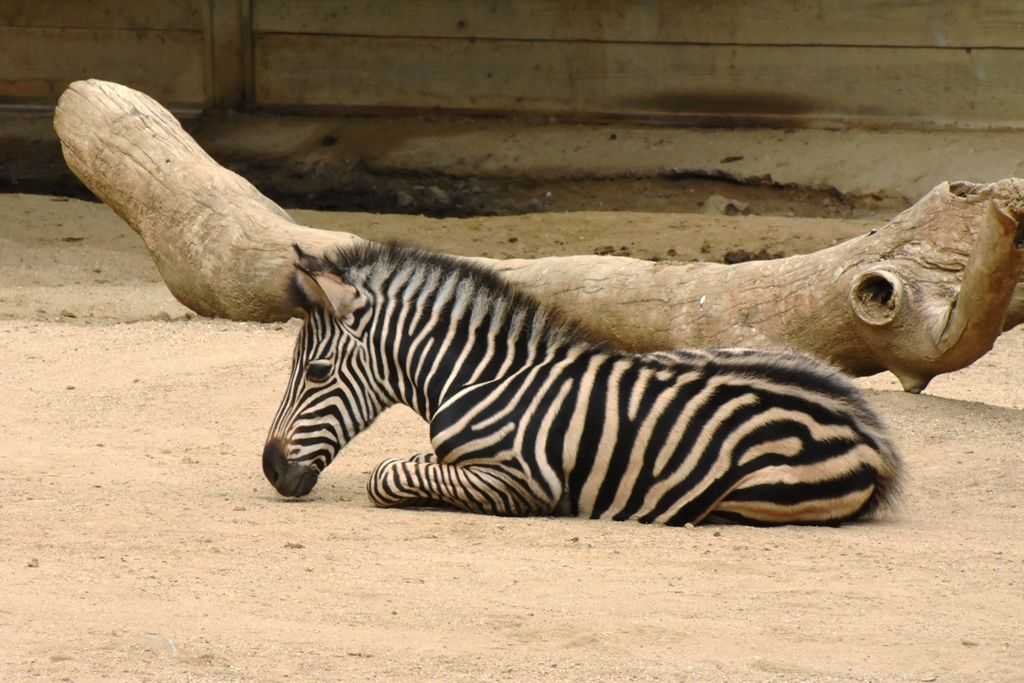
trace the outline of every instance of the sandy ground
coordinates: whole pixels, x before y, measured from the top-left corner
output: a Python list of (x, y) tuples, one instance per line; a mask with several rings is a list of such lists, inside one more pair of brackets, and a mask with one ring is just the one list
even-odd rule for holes
[[(392, 409), (348, 448), (307, 501), (284, 502), (264, 480), (260, 468), (261, 445), (287, 375), (295, 324), (257, 325), (195, 319), (168, 295), (137, 237), (102, 206), (41, 197), (0, 196), (0, 576), (0, 681), (556, 680), (561, 681), (1024, 681), (1024, 385), (1024, 329), (1003, 336), (994, 351), (966, 371), (938, 378), (925, 396), (901, 394), (890, 376), (860, 380), (891, 424), (905, 453), (910, 478), (902, 507), (878, 521), (836, 529), (709, 527), (677, 529), (570, 519), (500, 519), (446, 512), (375, 510), (363, 494), (367, 473), (380, 458), (426, 447), (425, 428), (409, 410)], [(524, 254), (565, 250), (586, 253), (627, 233), (637, 252), (674, 248), (681, 259), (717, 254), (737, 244), (790, 252), (819, 247), (864, 229), (863, 224), (750, 217), (712, 219), (676, 216), (648, 234), (651, 216), (550, 215), (500, 223), (436, 222), (367, 217), (367, 237), (404, 232), (452, 251)], [(329, 227), (331, 215), (299, 213), (304, 222)]]

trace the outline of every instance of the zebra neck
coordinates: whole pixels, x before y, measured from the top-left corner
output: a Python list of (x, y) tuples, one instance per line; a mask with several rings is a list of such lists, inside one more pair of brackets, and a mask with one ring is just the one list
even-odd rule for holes
[(383, 343), (379, 349), (384, 375), (388, 378), (394, 400), (405, 404), (429, 421), (447, 399), (469, 386), (496, 381), (566, 354), (572, 346), (581, 346), (555, 337), (543, 326), (543, 322), (521, 317), (513, 320), (490, 320), (486, 317), (460, 311), (455, 307), (450, 316), (434, 315), (417, 326), (409, 326), (400, 335), (382, 335)]
[(372, 292), (375, 305), (370, 329), (372, 353), (376, 353), (376, 378), (394, 401), (404, 403), (429, 420), (446, 398), (467, 386), (501, 378), (584, 341), (577, 327), (499, 280), (493, 273), (399, 249), (386, 261), (377, 261), (362, 277), (362, 285)]

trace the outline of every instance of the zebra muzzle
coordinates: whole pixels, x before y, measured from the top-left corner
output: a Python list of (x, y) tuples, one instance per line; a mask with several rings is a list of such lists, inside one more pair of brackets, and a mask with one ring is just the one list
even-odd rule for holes
[(286, 451), (284, 443), (277, 439), (271, 439), (265, 446), (263, 454), (263, 470), (267, 479), (281, 495), (288, 497), (299, 497), (307, 495), (316, 485), (319, 473), (317, 469), (308, 464), (291, 462), (285, 456)]

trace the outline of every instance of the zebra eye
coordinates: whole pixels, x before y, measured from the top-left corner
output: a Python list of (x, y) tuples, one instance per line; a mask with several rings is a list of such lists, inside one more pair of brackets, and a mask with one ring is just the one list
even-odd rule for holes
[(316, 360), (308, 363), (306, 370), (306, 376), (309, 381), (319, 383), (326, 381), (330, 377), (333, 366), (332, 362), (328, 360)]

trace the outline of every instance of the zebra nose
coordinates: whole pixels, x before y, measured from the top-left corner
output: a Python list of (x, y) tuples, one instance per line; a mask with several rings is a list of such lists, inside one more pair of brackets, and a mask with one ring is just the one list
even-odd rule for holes
[(309, 493), (315, 485), (319, 474), (316, 469), (307, 465), (289, 462), (285, 455), (285, 445), (280, 439), (270, 439), (265, 446), (263, 454), (263, 468), (265, 476), (268, 480), (280, 494), (289, 497), (300, 497)]
[(284, 455), (284, 448), (282, 443), (276, 439), (271, 439), (265, 445), (262, 461), (264, 474), (270, 483), (276, 486), (277, 482), (281, 477), (288, 463)]

